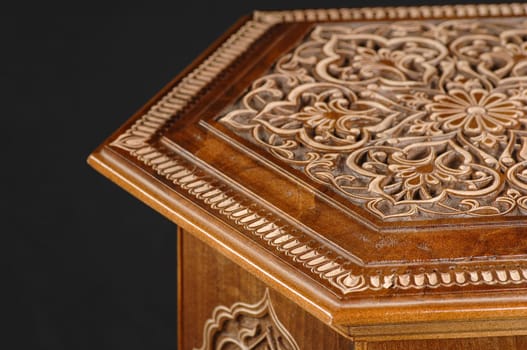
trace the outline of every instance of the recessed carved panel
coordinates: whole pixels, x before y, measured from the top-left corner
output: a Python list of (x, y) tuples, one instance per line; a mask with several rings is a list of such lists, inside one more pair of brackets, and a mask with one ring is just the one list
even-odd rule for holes
[(278, 319), (272, 305), (268, 291), (267, 289), (264, 296), (257, 304), (236, 303), (229, 308), (224, 306), (219, 306), (214, 310), (212, 318), (205, 323), (203, 344), (199, 349), (195, 348), (195, 350), (300, 350), (295, 341)]
[[(329, 324), (351, 332), (348, 322), (376, 321), (391, 324), (430, 321), (439, 313), (452, 313), (452, 322), (485, 315), (515, 319), (525, 316), (526, 261), (527, 133), (527, 57), (527, 4), (258, 12), (240, 22), (96, 151), (89, 160), (96, 168), (163, 214), (250, 270), (258, 269), (270, 285), (279, 284), (284, 294)], [(206, 329), (202, 349), (217, 346), (259, 349), (265, 345), (254, 341), (283, 337), (283, 349), (295, 349), (294, 343), (261, 301), (258, 306), (243, 304), (217, 308)], [(510, 332), (509, 325), (478, 323), (482, 328)], [(376, 313), (384, 305), (402, 310), (400, 314)], [(511, 312), (497, 313), (505, 305)]]
[[(461, 124), (456, 132), (451, 130), (457, 123), (446, 124), (447, 112), (441, 109), (445, 101), (456, 107), (473, 99), (492, 106), (483, 107), (489, 118), (508, 115), (511, 123), (498, 123), (493, 132), (515, 142), (509, 149), (515, 164), (522, 164), (524, 118), (521, 100), (508, 95), (521, 88), (524, 77), (495, 79), (493, 93), (485, 95), (486, 84), (470, 89), (459, 85), (461, 80), (450, 76), (450, 83), (441, 82), (441, 77), (448, 77), (438, 60), (457, 62), (450, 45), (442, 44), (441, 39), (453, 42), (453, 28), (468, 35), (491, 36), (479, 33), (485, 29), (497, 37), (507, 37), (505, 28), (525, 28), (525, 17), (506, 19), (491, 19), (405, 22), (346, 22), (309, 24), (300, 35), (308, 34), (295, 50), (280, 56), (267, 75), (258, 74), (243, 99), (228, 101), (224, 114), (209, 114), (252, 142), (339, 192), (346, 198), (386, 220), (470, 216), (479, 218), (466, 223), (480, 225), (482, 216), (515, 215), (520, 223), (524, 194), (522, 187), (506, 177), (503, 169), (492, 165), (508, 163), (504, 157), (498, 157), (501, 163), (486, 162), (489, 158), (472, 143), (470, 124)], [(257, 202), (243, 190), (211, 172), (209, 167), (187, 151), (188, 144), (179, 145), (191, 133), (199, 145), (205, 140), (187, 119), (193, 115), (186, 111), (233, 63), (271, 30), (276, 23), (306, 21), (312, 16), (308, 10), (303, 18), (289, 17), (291, 13), (257, 13), (141, 114), (109, 144), (171, 187), (248, 236), (257, 240), (262, 247), (273, 252), (341, 295), (391, 290), (408, 291), (464, 287), (485, 289), (503, 285), (525, 285), (527, 270), (524, 262), (510, 261), (512, 257), (523, 258), (525, 244), (514, 231), (493, 230), (480, 239), (477, 234), (454, 231), (455, 238), (441, 235), (441, 245), (435, 235), (421, 235), (427, 228), (411, 236), (395, 225), (393, 235), (380, 234), (355, 225), (356, 215), (338, 229), (317, 231), (315, 236), (299, 230), (277, 212)], [(399, 19), (454, 16), (450, 7), (441, 7), (436, 13), (423, 6), (418, 17), (411, 10), (394, 12), (388, 9), (341, 10), (342, 19), (392, 18)], [(383, 43), (394, 51), (413, 52), (412, 61), (396, 53), (398, 66), (384, 61), (372, 66), (379, 74), (366, 79), (369, 73), (352, 62), (373, 60), (373, 52), (386, 56), (388, 49), (381, 47)], [(363, 54), (350, 57), (347, 46), (336, 42), (351, 35), (367, 38), (389, 37), (378, 42), (355, 41), (355, 51)], [(327, 73), (317, 73), (317, 67), (332, 45), (344, 45), (344, 49), (335, 49), (342, 57), (327, 56), (336, 62), (325, 61)], [(413, 199), (397, 195), (396, 189), (417, 181)], [(512, 6), (493, 7), (479, 6), (478, 11), (514, 11), (523, 14), (523, 9)], [(401, 43), (402, 32), (411, 38), (421, 35), (413, 49)], [(172, 123), (186, 124), (176, 134), (166, 136)], [(368, 188), (351, 186), (352, 171)], [(221, 162), (211, 161), (213, 167), (226, 163), (227, 149), (221, 148)], [(315, 13), (322, 21), (334, 12), (321, 10)], [(459, 7), (455, 16), (464, 17), (471, 7)], [(501, 43), (488, 52), (493, 57), (495, 51), (512, 47)], [(470, 81), (484, 83), (486, 74), (478, 74)], [(503, 89), (507, 81), (515, 81), (517, 89)], [(356, 70), (357, 79), (343, 73), (347, 70)], [(427, 65), (417, 58), (418, 53), (432, 62)], [(288, 142), (277, 146), (268, 141), (281, 139)], [(466, 106), (465, 114), (483, 111)], [(381, 265), (364, 268), (363, 262), (373, 262)], [(523, 58), (518, 56), (514, 67), (519, 67)], [(422, 111), (411, 115), (409, 106)], [(345, 248), (347, 252), (336, 249), (332, 242)], [(515, 31), (515, 42), (524, 38)], [(435, 95), (443, 85), (446, 93)], [(428, 105), (416, 103), (427, 98)], [(270, 130), (276, 134), (262, 138)], [(272, 117), (279, 110), (284, 116)], [(426, 75), (419, 67), (430, 70)], [(436, 33), (441, 27), (444, 35)]]
[(329, 186), (336, 192), (384, 220), (417, 220), (447, 217), (525, 216), (527, 209), (527, 25), (524, 19), (476, 19), (468, 20), (319, 24), (293, 51), (281, 56), (267, 74), (255, 80), (247, 92), (218, 120), (239, 135), (304, 173), (313, 181)]

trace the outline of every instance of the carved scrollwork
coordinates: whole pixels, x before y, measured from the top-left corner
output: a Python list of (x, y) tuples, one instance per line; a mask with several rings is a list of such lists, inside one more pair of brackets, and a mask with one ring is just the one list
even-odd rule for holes
[[(259, 240), (261, 244), (287, 256), (289, 262), (300, 265), (314, 278), (330, 286), (342, 296), (365, 291), (378, 291), (383, 294), (392, 289), (427, 290), (438, 288), (506, 285), (510, 287), (527, 283), (527, 267), (523, 264), (457, 264), (449, 266), (427, 266), (425, 270), (392, 269), (366, 270), (329, 248), (324, 249), (280, 220), (276, 213), (254, 203), (227, 183), (210, 174), (206, 168), (177, 154), (158, 147), (152, 141), (153, 136), (195, 99), (198, 94), (246, 49), (275, 23), (335, 19), (394, 19), (493, 16), (526, 15), (527, 7), (522, 4), (437, 6), (432, 7), (286, 11), (282, 12), (259, 12), (224, 43), (112, 142), (111, 146), (123, 150), (183, 193), (217, 214), (223, 219)], [(500, 194), (491, 205), (483, 206), (480, 198), (463, 198), (450, 205), (449, 210), (467, 215), (501, 215), (527, 211), (527, 133), (524, 129), (523, 113), (513, 116), (514, 128), (508, 126), (487, 134), (495, 138), (496, 142), (484, 142), (481, 134), (472, 139), (464, 130), (443, 129), (438, 120), (455, 119), (435, 105), (451, 90), (458, 89), (470, 95), (472, 89), (483, 89), (496, 100), (479, 98), (478, 101), (497, 101), (504, 95), (523, 109), (527, 102), (527, 89), (523, 88), (526, 50), (523, 30), (515, 27), (524, 26), (520, 19), (510, 19), (507, 23), (494, 25), (494, 35), (501, 38), (500, 45), (511, 52), (516, 64), (498, 72), (502, 78), (493, 90), (485, 90), (484, 82), (473, 74), (459, 73), (467, 65), (448, 58), (438, 64), (441, 80), (436, 76), (432, 87), (442, 91), (436, 94), (425, 88), (411, 89), (396, 84), (391, 90), (374, 83), (356, 91), (348, 85), (328, 84), (341, 98), (340, 111), (352, 110), (363, 119), (364, 129), (358, 123), (350, 134), (359, 142), (365, 137), (369, 140), (363, 147), (400, 147), (398, 162), (412, 160), (423, 162), (428, 157), (403, 150), (419, 138), (424, 143), (437, 142), (463, 162), (465, 152), (484, 169), (492, 169), (500, 174)], [(349, 155), (360, 150), (324, 151), (304, 150), (296, 138), (299, 127), (287, 137), (269, 134), (261, 124), (252, 122), (253, 116), (270, 102), (286, 100), (287, 92), (302, 84), (318, 82), (312, 68), (322, 54), (323, 45), (335, 33), (349, 34), (351, 30), (361, 33), (375, 31), (378, 35), (387, 37), (424, 35), (444, 43), (452, 42), (461, 35), (458, 31), (474, 34), (487, 34), (490, 19), (474, 21), (416, 22), (393, 22), (389, 25), (351, 25), (342, 24), (318, 26), (306, 41), (292, 52), (280, 58), (270, 73), (255, 83), (229, 116), (229, 125), (239, 133), (252, 134), (253, 140), (270, 140), (261, 144), (278, 157), (286, 157), (294, 166), (304, 170), (316, 181), (328, 184), (345, 195), (354, 193), (356, 201), (367, 202), (371, 211), (382, 217), (410, 217), (424, 208), (423, 203), (394, 205), (379, 186), (375, 200), (369, 199), (370, 192), (356, 182), (367, 180), (368, 176), (334, 171), (346, 168)], [(292, 102), (288, 108), (304, 109), (314, 115), (316, 110), (325, 111), (329, 102), (319, 90), (318, 107), (313, 109)], [(325, 126), (318, 129), (321, 135), (324, 129), (345, 140), (347, 134), (340, 131), (341, 123), (328, 128), (323, 120), (314, 120)], [(408, 180), (406, 169), (399, 166), (399, 181)], [(447, 167), (454, 170), (463, 164), (445, 160)], [(493, 146), (484, 151), (480, 149), (481, 142)], [(327, 142), (335, 138), (313, 139)], [(372, 176), (387, 176), (381, 172)], [(439, 114), (432, 120), (431, 113)], [(380, 154), (371, 159), (382, 159)], [(458, 109), (462, 103), (454, 103)], [(456, 154), (456, 148), (464, 150)], [(508, 67), (502, 64), (495, 67)]]
[(229, 308), (224, 306), (219, 306), (215, 308), (212, 318), (207, 321), (204, 328), (203, 344), (199, 349), (195, 348), (195, 350), (300, 350), (295, 341), (278, 319), (272, 305), (268, 290), (266, 290), (264, 297), (257, 303), (252, 305), (239, 302), (233, 305)]
[(379, 217), (387, 220), (430, 219), (447, 215), (451, 217), (517, 215), (524, 213), (522, 198), (527, 194), (527, 171), (525, 165), (527, 121), (527, 23), (521, 19), (487, 20), (451, 20), (440, 22), (406, 21), (382, 24), (346, 23), (317, 25), (305, 40), (291, 52), (281, 57), (267, 74), (256, 81), (235, 106), (219, 117), (219, 122), (305, 173), (314, 181), (326, 184), (355, 204), (363, 206)]

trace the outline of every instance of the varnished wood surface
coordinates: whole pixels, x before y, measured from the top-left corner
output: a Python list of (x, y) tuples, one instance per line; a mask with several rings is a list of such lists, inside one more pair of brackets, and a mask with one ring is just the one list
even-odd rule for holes
[[(524, 99), (520, 75), (526, 54), (508, 55), (525, 36), (510, 28), (522, 28), (527, 9), (522, 3), (509, 5), (259, 12), (242, 19), (93, 153), (88, 161), (100, 172), (251, 273), (276, 292), (271, 292), (272, 300), (280, 294), (339, 333), (361, 341), (383, 341), (405, 339), (465, 338), (527, 334), (527, 246), (523, 180), (525, 129)], [(342, 50), (331, 51), (339, 40), (358, 42), (367, 59), (352, 66), (359, 74), (364, 67), (376, 68), (384, 80), (376, 83), (399, 86), (394, 92), (375, 94), (378, 84), (349, 90), (354, 81), (338, 83)], [(416, 51), (424, 54), (401, 70), (401, 57), (411, 57)], [(481, 42), (492, 48), (482, 53), (483, 65), (469, 56), (482, 49)], [(400, 39), (404, 30), (411, 32), (412, 44)], [(302, 63), (304, 71), (295, 68), (308, 54), (319, 55)], [(348, 126), (349, 113), (364, 120)], [(370, 26), (372, 20), (386, 19), (386, 24)], [(442, 103), (455, 109), (456, 114), (443, 110)], [(398, 48), (393, 56), (386, 53), (387, 47)], [(290, 123), (279, 124), (284, 112)], [(392, 80), (408, 73), (403, 83)], [(378, 108), (371, 116), (364, 112), (370, 108)], [(478, 124), (483, 138), (474, 135)], [(335, 57), (335, 66), (323, 66)], [(466, 63), (448, 65), (457, 59)], [(247, 300), (249, 306), (261, 299)]]
[(178, 349), (185, 350), (199, 349), (203, 342), (204, 324), (213, 316), (213, 312), (219, 305), (228, 307), (239, 302), (251, 304), (261, 300), (267, 289), (279, 320), (295, 340), (300, 350), (340, 349), (352, 349), (352, 342), (334, 331), (293, 303), (271, 289), (267, 285), (190, 234), (180, 230), (178, 240), (181, 247), (178, 263), (181, 279), (182, 291), (179, 304), (180, 320), (180, 345)]
[(446, 339), (440, 340), (402, 341), (383, 342), (375, 343), (375, 342), (366, 344), (361, 348), (357, 346), (356, 350), (442, 350), (514, 350), (518, 350), (527, 349), (527, 337), (490, 337), (488, 338), (464, 339), (450, 340)]
[[(181, 286), (181, 294), (179, 300), (179, 350), (193, 350), (201, 347), (203, 340), (204, 324), (213, 316), (213, 310), (220, 306), (229, 306), (239, 302), (251, 303), (260, 299), (268, 287), (259, 280), (190, 234), (179, 229), (178, 234), (179, 251), (178, 262)], [(527, 349), (527, 337), (488, 337), (478, 338), (399, 341), (371, 342), (352, 342), (344, 336), (337, 333), (271, 289), (270, 294), (276, 312), (280, 321), (292, 336), (301, 350), (318, 350), (322, 349), (341, 350), (429, 350), (520, 350)]]

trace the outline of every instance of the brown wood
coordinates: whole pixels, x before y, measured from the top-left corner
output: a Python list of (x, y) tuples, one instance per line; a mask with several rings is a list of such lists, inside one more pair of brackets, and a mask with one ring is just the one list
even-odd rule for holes
[[(181, 290), (179, 296), (179, 336), (178, 349), (192, 350), (203, 345), (203, 326), (213, 315), (213, 311), (219, 306), (230, 306), (238, 302), (258, 301), (268, 289), (267, 285), (207, 245), (182, 230), (178, 230), (178, 271)], [(478, 350), (519, 350), (527, 348), (527, 337), (494, 337), (459, 339), (448, 339), (355, 343), (332, 330), (280, 294), (269, 290), (273, 306), (280, 321), (296, 342), (299, 349), (307, 350), (312, 349), (397, 350), (420, 350), (424, 349), (435, 350), (459, 349)]]
[[(224, 306), (228, 308), (233, 304), (241, 302), (249, 304), (255, 303), (263, 297), (268, 289), (274, 309), (279, 320), (297, 343), (299, 349), (349, 349), (353, 346), (351, 341), (341, 336), (280, 294), (271, 289), (263, 282), (191, 235), (181, 231), (178, 237), (182, 248), (178, 261), (179, 270), (182, 275), (181, 318), (181, 345), (178, 349), (191, 350), (203, 346), (204, 324), (213, 317), (213, 311), (219, 306)], [(218, 333), (222, 333), (221, 326)]]
[(496, 337), (476, 338), (451, 340), (447, 339), (431, 340), (399, 341), (373, 343), (369, 343), (366, 349), (369, 350), (418, 350), (422, 349), (435, 350), (454, 350), (458, 349), (473, 350), (518, 350), (527, 348), (527, 338), (519, 336), (517, 337)]
[[(223, 254), (236, 273), (261, 281), (243, 290), (227, 270), (197, 261), (191, 266), (185, 259), (180, 263), (179, 326), (184, 341), (194, 342), (214, 308), (222, 306), (252, 325), (257, 318), (284, 338), (284, 348), (296, 348), (288, 336), (303, 345), (316, 330), (301, 335), (296, 326), (287, 331), (290, 320), (268, 306), (276, 303), (303, 316), (302, 327), (329, 328), (345, 338), (355, 340), (355, 348), (441, 347), (518, 347), (527, 333), (527, 119), (527, 48), (526, 6), (522, 4), (257, 12), (241, 20), (97, 149), (89, 158), (90, 165), (170, 219), (186, 232), (178, 249), (180, 260), (194, 248), (184, 246), (189, 233), (209, 246), (214, 255)], [(203, 294), (202, 304), (187, 299), (186, 290)], [(216, 281), (214, 290), (204, 289), (211, 278)], [(201, 325), (186, 326), (189, 317)], [(226, 315), (222, 322), (235, 326)]]

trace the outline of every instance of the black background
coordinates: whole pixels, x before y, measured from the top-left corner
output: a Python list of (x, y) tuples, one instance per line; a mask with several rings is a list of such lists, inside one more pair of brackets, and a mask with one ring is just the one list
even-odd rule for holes
[(7, 276), (0, 285), (8, 295), (0, 312), (7, 324), (0, 339), (1, 349), (172, 349), (176, 348), (176, 305), (175, 226), (88, 167), (84, 161), (89, 153), (241, 16), (255, 9), (274, 9), (359, 6), (416, 5), (417, 1), (250, 1), (241, 2), (173, 0), (169, 2), (112, 2), (96, 8), (91, 5), (75, 9), (73, 4), (21, 3), (17, 9), (0, 13), (1, 143), (1, 208), (3, 227), (1, 231), (3, 266)]

